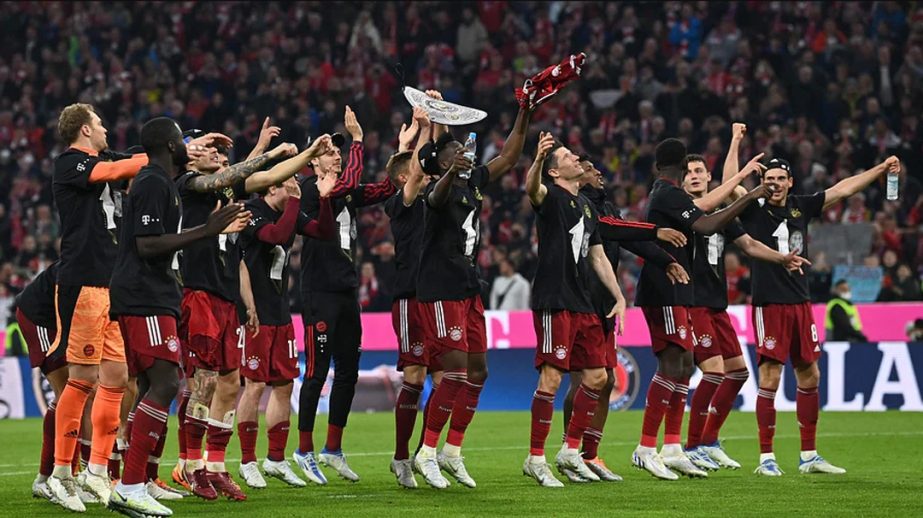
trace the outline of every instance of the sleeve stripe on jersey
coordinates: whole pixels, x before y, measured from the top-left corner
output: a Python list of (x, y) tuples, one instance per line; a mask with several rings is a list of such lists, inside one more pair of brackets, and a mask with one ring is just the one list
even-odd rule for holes
[(330, 195), (338, 197), (356, 188), (361, 175), (363, 163), (362, 144), (355, 142), (350, 147), (349, 156), (344, 173), (338, 181)]
[(606, 224), (614, 226), (630, 227), (637, 228), (651, 229), (655, 228), (655, 224), (644, 222), (637, 222), (620, 219), (610, 216), (599, 217), (599, 221)]

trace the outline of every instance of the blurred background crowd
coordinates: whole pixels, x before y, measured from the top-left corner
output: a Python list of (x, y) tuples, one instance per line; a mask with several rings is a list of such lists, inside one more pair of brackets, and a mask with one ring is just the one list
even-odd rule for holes
[[(0, 11), (0, 300), (16, 293), (57, 255), (59, 227), (51, 192), (52, 159), (62, 150), (54, 132), (60, 108), (77, 100), (95, 105), (109, 130), (109, 145), (117, 151), (138, 143), (139, 125), (153, 116), (170, 115), (186, 128), (220, 131), (235, 138), (235, 158), (243, 158), (255, 144), (264, 116), (283, 129), (279, 140), (304, 146), (309, 136), (341, 130), (344, 105), (352, 106), (365, 130), (365, 181), (382, 178), (384, 165), (397, 145), (397, 132), (410, 113), (390, 64), (401, 62), (406, 85), (441, 91), (445, 99), (487, 110), (489, 117), (471, 129), (479, 134), (479, 161), (495, 157), (516, 116), (513, 90), (534, 73), (575, 51), (589, 56), (582, 78), (537, 111), (521, 164), (486, 192), (481, 229), (485, 295), (532, 277), (536, 248), (533, 215), (521, 188), (539, 130), (550, 130), (576, 152), (588, 153), (605, 175), (612, 199), (628, 220), (644, 217), (656, 143), (667, 135), (682, 138), (692, 152), (702, 153), (718, 180), (734, 120), (747, 123), (748, 133), (741, 149), (741, 162), (760, 152), (786, 158), (793, 164), (796, 192), (817, 192), (896, 153), (906, 166), (898, 202), (886, 202), (882, 183), (828, 211), (811, 236), (842, 235), (846, 238), (811, 242), (815, 299), (826, 300), (837, 265), (849, 264), (873, 272), (878, 300), (920, 300), (923, 211), (923, 124), (923, 8), (912, 2), (502, 2), (263, 2), (258, 7), (242, 2), (3, 2)], [(387, 217), (379, 207), (364, 210), (360, 217), (360, 302), (365, 310), (389, 309), (394, 253)], [(747, 302), (747, 261), (732, 251), (727, 259), (731, 303)], [(631, 302), (640, 263), (628, 255), (617, 273)], [(529, 297), (500, 297), (510, 306)], [(301, 258), (293, 253), (295, 272)]]

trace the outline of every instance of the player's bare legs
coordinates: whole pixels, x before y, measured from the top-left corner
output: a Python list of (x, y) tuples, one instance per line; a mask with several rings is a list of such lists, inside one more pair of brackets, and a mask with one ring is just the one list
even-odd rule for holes
[(195, 495), (211, 500), (218, 497), (215, 491), (207, 480), (202, 451), (202, 443), (207, 431), (210, 412), (210, 405), (218, 383), (218, 372), (204, 369), (196, 369), (194, 376), (194, 386), (186, 408), (185, 424), (186, 432), (186, 452), (187, 458), (185, 466), (186, 476)]
[(723, 467), (734, 469), (740, 469), (740, 464), (725, 453), (718, 439), (719, 432), (728, 416), (741, 389), (749, 377), (749, 373), (743, 356), (736, 356), (723, 360), (724, 378), (712, 397), (710, 406), (700, 441), (702, 450), (713, 460)]

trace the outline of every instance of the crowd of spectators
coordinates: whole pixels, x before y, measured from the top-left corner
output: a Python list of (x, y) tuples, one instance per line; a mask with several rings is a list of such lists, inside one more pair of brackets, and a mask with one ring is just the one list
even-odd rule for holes
[[(279, 140), (304, 145), (309, 136), (341, 130), (343, 106), (350, 105), (365, 129), (365, 180), (379, 179), (410, 109), (400, 90), (401, 82), (423, 89), (438, 88), (446, 99), (484, 109), (489, 117), (472, 129), (479, 134), (481, 162), (496, 155), (516, 115), (513, 91), (529, 75), (573, 52), (585, 51), (589, 58), (581, 79), (537, 111), (521, 164), (485, 193), (481, 264), (488, 300), (494, 278), (507, 285), (516, 271), (531, 279), (536, 247), (532, 212), (521, 189), (538, 130), (550, 130), (573, 150), (590, 154), (606, 177), (614, 201), (628, 219), (643, 218), (653, 163), (653, 146), (667, 135), (683, 139), (690, 150), (704, 154), (712, 171), (721, 171), (732, 120), (749, 125), (740, 155), (744, 161), (759, 152), (787, 158), (793, 164), (796, 192), (819, 190), (897, 153), (906, 165), (898, 202), (886, 202), (881, 183), (826, 212), (825, 223), (869, 223), (874, 233), (871, 250), (856, 251), (862, 263), (885, 269), (882, 297), (892, 300), (920, 300), (920, 269), (923, 262), (923, 176), (919, 167), (923, 152), (923, 8), (900, 2), (404, 2), (262, 2), (258, 7), (245, 2), (3, 2), (0, 11), (0, 298), (16, 292), (57, 255), (59, 232), (50, 186), (52, 158), (62, 150), (54, 132), (59, 109), (76, 100), (96, 105), (108, 128), (110, 147), (121, 150), (137, 143), (139, 126), (150, 117), (168, 115), (184, 127), (224, 132), (235, 139), (234, 155), (240, 159), (253, 147), (265, 116), (283, 129)], [(360, 302), (366, 310), (388, 309), (394, 250), (384, 211), (375, 207), (360, 214)], [(747, 262), (732, 252), (727, 259), (733, 302), (747, 300)], [(625, 259), (618, 275), (631, 301), (639, 262)], [(403, 66), (403, 78), (390, 72), (397, 61)]]

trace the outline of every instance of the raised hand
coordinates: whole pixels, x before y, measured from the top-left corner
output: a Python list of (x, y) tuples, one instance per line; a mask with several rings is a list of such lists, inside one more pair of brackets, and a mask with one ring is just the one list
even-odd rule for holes
[(322, 176), (318, 176), (317, 185), (318, 190), (320, 197), (327, 197), (331, 193), (335, 186), (338, 178), (335, 174), (327, 174)]
[(425, 129), (430, 127), (431, 123), (428, 113), (426, 110), (420, 107), (413, 107), (413, 118), (414, 124), (417, 124), (420, 128)]
[(238, 232), (244, 229), (249, 222), (251, 216), (250, 212), (244, 210), (243, 204), (237, 203), (230, 203), (222, 208), (217, 201), (214, 211), (209, 216), (205, 224), (205, 230), (208, 235), (213, 236), (223, 233), (231, 233)]
[(354, 141), (362, 141), (364, 134), (361, 126), (357, 120), (355, 115), (348, 104), (345, 109), (344, 124), (347, 131), (351, 136)]
[(765, 153), (759, 153), (750, 160), (741, 170), (738, 174), (745, 178), (746, 177), (753, 173), (757, 173), (761, 175), (767, 169), (765, 165), (759, 161), (764, 157)]
[(256, 147), (263, 150), (267, 149), (272, 139), (276, 137), (281, 133), (281, 129), (277, 126), (271, 125), (270, 118), (267, 116), (264, 121), (257, 142)]
[(205, 147), (225, 147), (229, 148), (233, 146), (233, 140), (224, 134), (212, 132), (192, 140), (187, 145), (187, 150), (190, 145), (195, 145)]
[(673, 262), (666, 267), (666, 273), (672, 284), (688, 284), (690, 279), (688, 273), (679, 263)]
[(296, 155), (298, 152), (297, 146), (291, 143), (283, 143), (278, 146), (269, 152), (276, 158), (289, 158)]
[(444, 100), (442, 95), (440, 91), (434, 90), (426, 90), (425, 93), (428, 96), (434, 99), (436, 99), (442, 101)]
[[(420, 124), (415, 116), (409, 126), (405, 123), (402, 124), (398, 137), (399, 145), (398, 151), (409, 151), (411, 148), (414, 140), (420, 132)], [(417, 106), (414, 109), (414, 115), (416, 115)]]
[(324, 134), (313, 141), (307, 151), (312, 158), (324, 155), (334, 147), (329, 134)]
[(290, 177), (283, 183), (283, 187), (288, 195), (293, 198), (297, 198), (300, 199), (301, 194), (301, 190), (299, 185), (294, 177)]
[(887, 172), (894, 173), (900, 173), (901, 169), (901, 165), (900, 161), (897, 157), (892, 155), (887, 158), (884, 162), (885, 167)]
[(541, 132), (539, 138), (536, 154), (536, 161), (543, 161), (547, 156), (550, 151), (555, 144), (553, 135), (549, 132)]
[(473, 168), (473, 162), (469, 158), (465, 156), (464, 152), (464, 148), (461, 148), (456, 151), (452, 165), (450, 167), (448, 172), (454, 172), (465, 171), (469, 170)]
[(669, 228), (659, 228), (656, 233), (658, 240), (667, 242), (676, 247), (681, 248), (685, 246), (687, 242), (687, 238), (682, 232)]
[(746, 124), (742, 123), (732, 123), (732, 139), (741, 140), (745, 136), (747, 129)]

